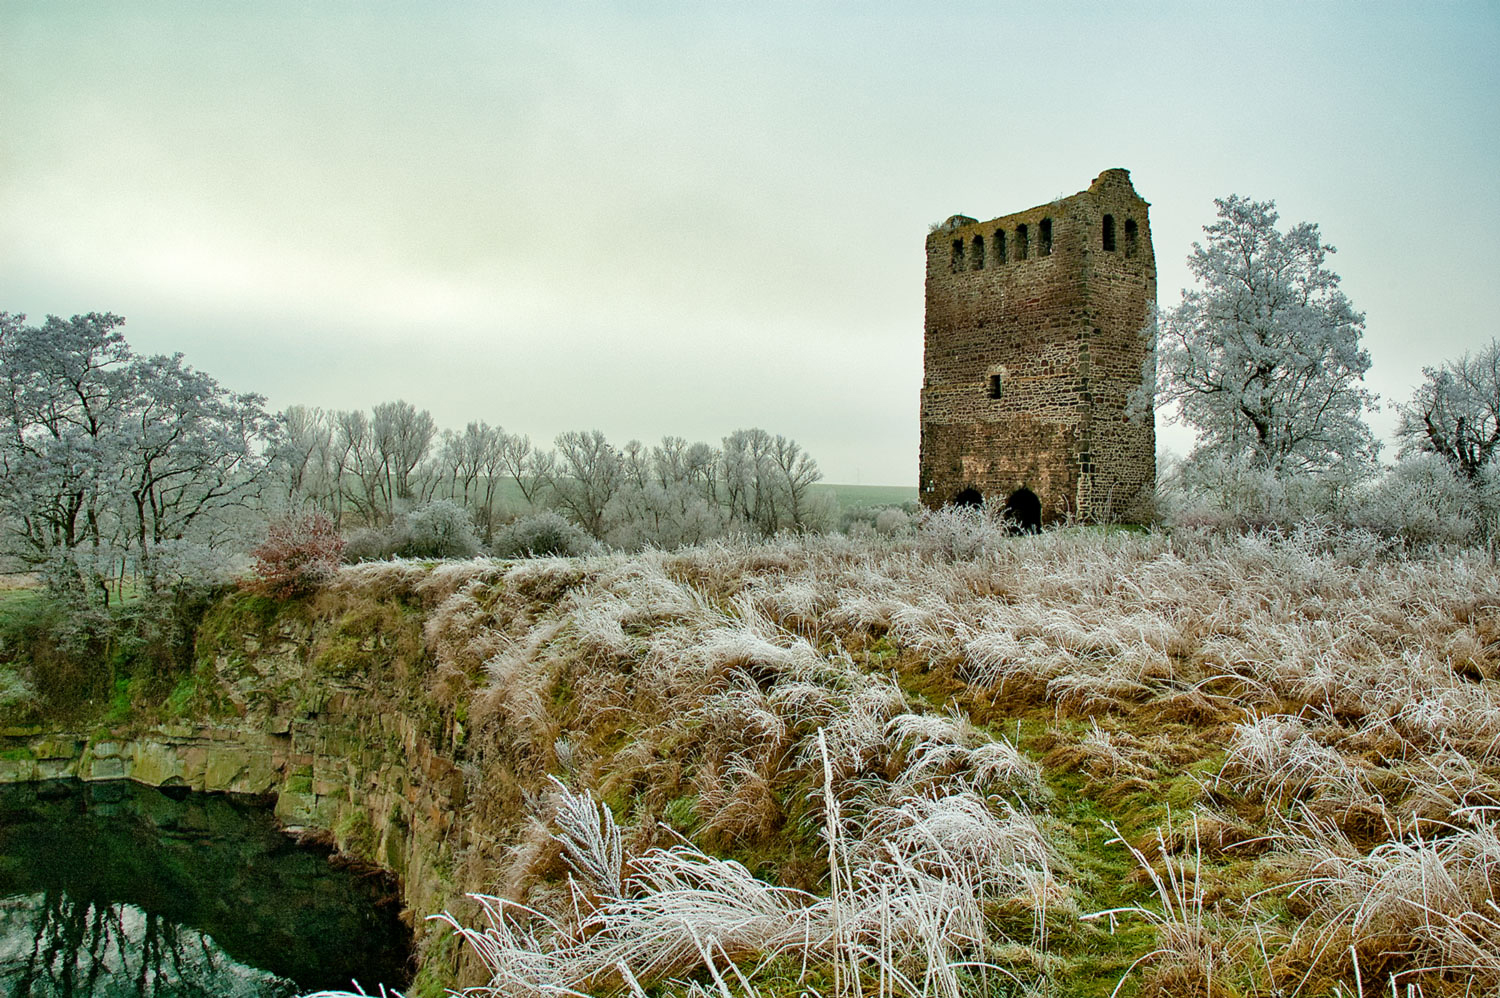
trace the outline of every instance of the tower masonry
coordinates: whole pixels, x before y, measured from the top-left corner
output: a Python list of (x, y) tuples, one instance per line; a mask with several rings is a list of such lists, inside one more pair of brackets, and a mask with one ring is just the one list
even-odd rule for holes
[(1155, 436), (1152, 412), (1132, 413), (1128, 402), (1141, 385), (1152, 342), (1146, 326), (1156, 299), (1156, 276), (1146, 202), (1137, 195), (1125, 169), (1108, 169), (1085, 190), (1054, 202), (984, 222), (957, 214), (935, 229), (926, 241), (924, 379), (921, 391), (920, 496), (929, 509), (948, 504), (998, 503), (1023, 527), (1071, 519), (1082, 522), (1138, 521), (1146, 515), (1155, 483)]

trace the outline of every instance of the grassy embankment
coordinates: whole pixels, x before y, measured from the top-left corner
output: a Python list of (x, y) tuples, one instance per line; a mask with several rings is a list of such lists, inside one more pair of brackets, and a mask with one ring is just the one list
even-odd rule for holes
[[(892, 541), (824, 539), (505, 566), (475, 565), (426, 625), (435, 674), (468, 677), (451, 689), (468, 703), (471, 794), (476, 815), (514, 829), (479, 871), (500, 897), (487, 945), (498, 988), (551, 981), (602, 994), (640, 984), (676, 995), (723, 980), (734, 994), (855, 993), (853, 981), (873, 993), (1109, 995), (1128, 970), (1127, 990), (1151, 994), (1334, 994), (1365, 986), (1441, 995), (1500, 985), (1496, 811), (1500, 804), (1500, 577), (1487, 554), (1453, 551), (1417, 556), (1376, 549), (1366, 537), (1212, 539), (1077, 531), (1006, 540), (975, 521), (939, 517), (914, 537)], [(339, 584), (390, 586), (417, 566), (361, 568)]]
[(1128, 993), (1221, 995), (1397, 993), (1470, 995), (1500, 988), (1500, 571), (1482, 552), (1399, 553), (1362, 537), (1214, 538), (1074, 530), (1014, 540), (973, 519), (940, 516), (906, 539), (825, 538), (569, 561), (363, 566), (345, 571), (333, 588), (341, 619), (380, 628), (381, 604), (425, 607), (423, 694), (461, 728), (468, 819), (495, 834), (468, 855), (458, 878), (500, 896), (487, 950), (500, 994), (547, 982), (589, 992), (716, 993), (783, 995), (804, 993), (1109, 995), (1124, 976)]

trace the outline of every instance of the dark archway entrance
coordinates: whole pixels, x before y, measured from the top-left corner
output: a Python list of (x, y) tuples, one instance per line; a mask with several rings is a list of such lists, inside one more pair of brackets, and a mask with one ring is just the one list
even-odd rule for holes
[(1013, 529), (1019, 532), (1037, 532), (1041, 525), (1041, 504), (1037, 495), (1028, 488), (1022, 487), (1010, 495), (1006, 501), (1003, 515)]
[(978, 508), (983, 504), (983, 496), (977, 489), (970, 487), (962, 490), (954, 497), (952, 504), (957, 507)]

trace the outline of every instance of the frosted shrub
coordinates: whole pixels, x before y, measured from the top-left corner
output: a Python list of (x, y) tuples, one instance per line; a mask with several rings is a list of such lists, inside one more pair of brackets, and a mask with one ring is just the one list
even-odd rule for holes
[(594, 548), (594, 541), (588, 534), (555, 512), (545, 511), (517, 519), (498, 532), (492, 546), (494, 556), (508, 558), (561, 556), (572, 557), (588, 553)]
[(686, 483), (674, 483), (668, 488), (653, 480), (642, 484), (629, 483), (609, 501), (605, 508), (606, 539), (612, 547), (627, 550), (639, 550), (646, 547), (673, 549), (690, 544), (699, 544), (721, 535), (725, 527), (723, 512)]
[(343, 552), (344, 562), (352, 564), (394, 559), (405, 542), (405, 533), (397, 523), (387, 527), (365, 527), (354, 530), (347, 536)]
[(1479, 529), (1479, 535), (1493, 547), (1500, 538), (1500, 462), (1491, 461), (1481, 469), (1478, 479), (1473, 483), (1474, 493), (1473, 516)]
[(1364, 490), (1352, 513), (1352, 522), (1382, 535), (1398, 538), (1409, 546), (1463, 543), (1477, 530), (1478, 491), (1454, 473), (1450, 464), (1438, 455), (1424, 454), (1406, 458)]
[(479, 543), (474, 535), (473, 522), (467, 510), (452, 500), (438, 499), (414, 510), (405, 516), (405, 537), (399, 553), (404, 557), (445, 559), (471, 558), (479, 552)]
[(891, 507), (877, 511), (873, 523), (875, 531), (882, 536), (903, 536), (909, 533), (911, 529), (911, 518), (903, 509)]
[(37, 692), (26, 676), (16, 671), (9, 665), (0, 665), (0, 710), (7, 710), (20, 707), (29, 707), (38, 701)]
[(1319, 474), (1279, 473), (1268, 467), (1256, 465), (1246, 456), (1228, 460), (1215, 457), (1200, 457), (1184, 461), (1164, 476), (1159, 486), (1159, 503), (1174, 524), (1226, 529), (1277, 527), (1285, 528), (1312, 521), (1339, 520), (1348, 496), (1360, 478), (1356, 472), (1335, 470)]
[(1008, 536), (1007, 528), (1001, 523), (987, 516), (985, 511), (979, 508), (947, 506), (937, 511), (921, 514), (916, 534), (916, 546), (920, 552), (929, 556), (953, 561), (973, 559), (984, 552), (996, 550)]

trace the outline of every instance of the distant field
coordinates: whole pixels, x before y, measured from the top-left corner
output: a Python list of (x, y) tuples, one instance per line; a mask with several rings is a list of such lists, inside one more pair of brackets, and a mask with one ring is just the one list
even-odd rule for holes
[(913, 486), (888, 486), (821, 483), (813, 487), (820, 492), (830, 492), (835, 495), (842, 509), (847, 510), (893, 505), (898, 505), (905, 502), (915, 502), (918, 497), (917, 487)]

